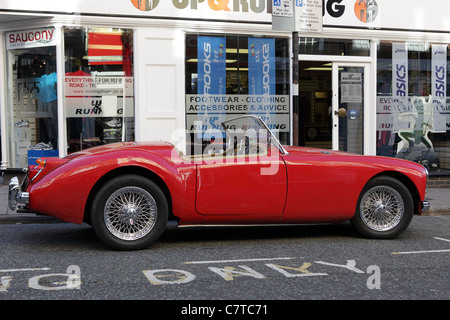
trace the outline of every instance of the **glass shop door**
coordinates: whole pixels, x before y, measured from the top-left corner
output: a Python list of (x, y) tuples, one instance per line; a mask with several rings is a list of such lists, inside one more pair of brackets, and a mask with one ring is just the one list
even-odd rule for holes
[(346, 63), (333, 63), (332, 68), (332, 82), (333, 92), (331, 116), (332, 120), (332, 149), (349, 152), (357, 154), (365, 154), (366, 132), (366, 126), (367, 109), (369, 105), (369, 83), (370, 63)]

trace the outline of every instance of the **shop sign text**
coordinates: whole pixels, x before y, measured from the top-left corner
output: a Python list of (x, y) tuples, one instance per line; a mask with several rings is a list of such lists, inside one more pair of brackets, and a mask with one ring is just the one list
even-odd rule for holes
[(56, 45), (54, 34), (56, 29), (50, 28), (45, 29), (41, 29), (20, 31), (8, 33), (6, 37), (7, 41), (7, 50), (19, 49), (32, 48), (48, 46), (52, 46)]
[(239, 116), (250, 114), (259, 116), (268, 126), (272, 130), (280, 132), (289, 132), (289, 95), (213, 95), (203, 94), (205, 95), (188, 94), (185, 101), (186, 105), (187, 129), (191, 132), (214, 130), (221, 129), (221, 122)]
[[(205, 6), (214, 11), (227, 11), (240, 12), (249, 13), (247, 12), (259, 13), (266, 12), (266, 0), (195, 0), (172, 0), (172, 4), (174, 8), (182, 10), (186, 9), (197, 10)], [(131, 0), (132, 4), (138, 9), (142, 11), (149, 11), (155, 9), (160, 5), (164, 5), (159, 0), (150, 2), (147, 2), (135, 0)]]

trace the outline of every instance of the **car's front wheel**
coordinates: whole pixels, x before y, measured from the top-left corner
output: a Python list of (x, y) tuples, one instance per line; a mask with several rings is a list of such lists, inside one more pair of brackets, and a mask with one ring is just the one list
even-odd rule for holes
[(396, 179), (387, 177), (378, 177), (368, 182), (362, 191), (358, 201), (356, 211), (354, 217), (351, 221), (356, 230), (366, 237), (382, 239), (394, 238), (400, 235), (409, 225), (413, 216), (414, 210), (412, 197), (410, 192), (401, 182)]
[(133, 250), (144, 249), (159, 238), (163, 232), (167, 223), (168, 217), (168, 205), (164, 194), (158, 186), (150, 180), (140, 176), (134, 175), (127, 175), (114, 178), (105, 183), (95, 196), (92, 204), (91, 217), (92, 225), (98, 237), (104, 242), (111, 247), (118, 250)]

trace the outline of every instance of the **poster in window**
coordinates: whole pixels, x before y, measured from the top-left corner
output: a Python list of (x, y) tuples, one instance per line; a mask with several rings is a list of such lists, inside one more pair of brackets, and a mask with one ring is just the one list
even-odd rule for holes
[(363, 83), (362, 80), (362, 73), (347, 72), (343, 72), (341, 75), (341, 103), (362, 103), (362, 93), (363, 95), (362, 88)]
[[(198, 59), (197, 70), (198, 75), (197, 84), (197, 91), (198, 95), (204, 95), (209, 98), (212, 95), (226, 95), (226, 39), (223, 37), (207, 37), (199, 36), (198, 39), (197, 55)], [(208, 128), (219, 128), (221, 123), (225, 120), (226, 114), (222, 112), (212, 114), (207, 111), (206, 112), (197, 114), (197, 123), (201, 123), (203, 128), (204, 124)], [(209, 139), (209, 133), (199, 133), (199, 135), (206, 139)]]
[(446, 113), (447, 105), (446, 107), (447, 87), (447, 45), (442, 45), (432, 44), (432, 89), (433, 109), (432, 107), (433, 114), (434, 132), (446, 132)]
[(198, 37), (198, 81), (197, 85), (198, 89), (198, 94), (225, 94), (226, 82), (226, 39), (219, 37)]
[[(267, 98), (276, 94), (276, 75), (275, 52), (275, 39), (265, 38), (248, 38), (248, 68), (249, 66), (248, 77), (249, 95), (264, 96), (260, 99), (269, 103), (271, 102)], [(259, 106), (255, 113), (263, 119), (269, 126), (277, 122), (277, 113), (272, 110), (265, 107), (264, 104)]]
[(275, 95), (275, 85), (276, 81), (275, 72), (275, 39), (257, 38), (248, 38), (248, 47), (249, 83), (249, 94), (254, 95)]

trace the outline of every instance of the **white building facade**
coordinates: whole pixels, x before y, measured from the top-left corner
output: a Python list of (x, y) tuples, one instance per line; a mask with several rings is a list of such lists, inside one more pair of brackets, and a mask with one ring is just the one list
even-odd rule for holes
[(14, 170), (34, 163), (37, 157), (60, 156), (102, 144), (124, 141), (166, 140), (175, 144), (186, 153), (193, 153), (193, 145), (209, 140), (222, 121), (243, 114), (257, 114), (276, 132), (282, 143), (348, 151), (356, 153), (404, 158), (424, 164), (432, 175), (446, 176), (450, 171), (450, 89), (448, 85), (450, 68), (450, 9), (446, 0), (421, 1), (417, 0), (322, 0), (322, 17), (314, 16), (321, 28), (312, 32), (284, 26), (280, 28), (273, 20), (272, 13), (285, 3), (293, 7), (306, 5), (308, 1), (224, 0), (183, 0), (61, 1), (43, 0), (37, 1), (0, 1), (0, 80), (1, 170)]

